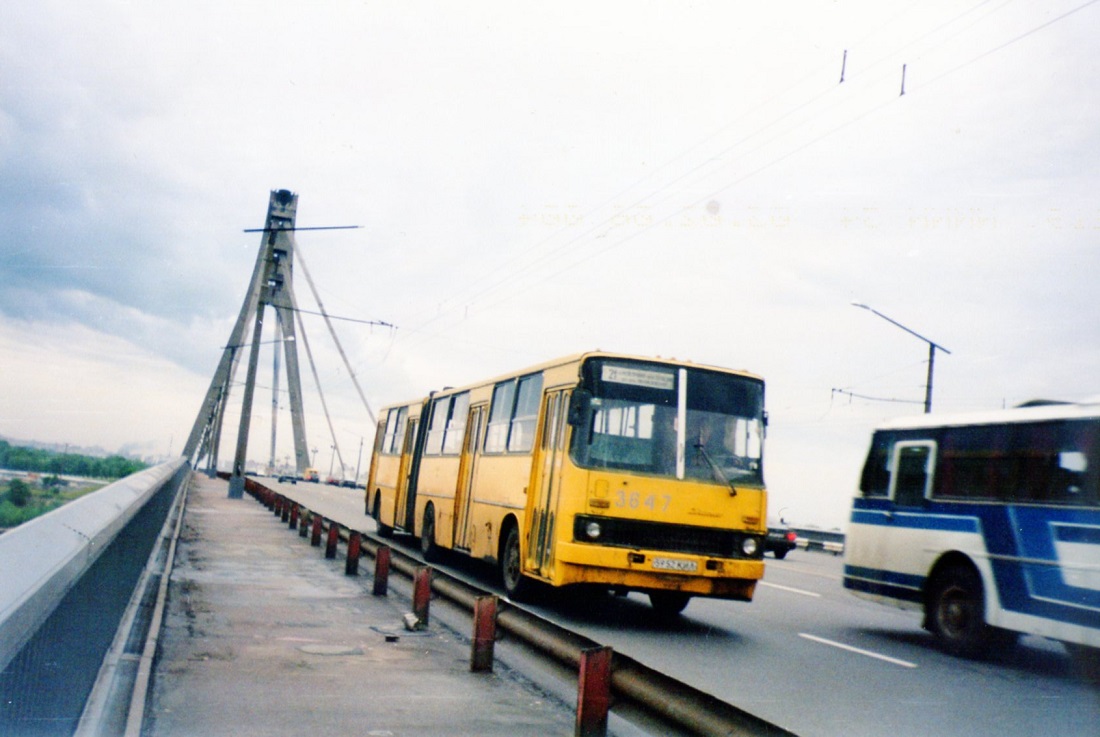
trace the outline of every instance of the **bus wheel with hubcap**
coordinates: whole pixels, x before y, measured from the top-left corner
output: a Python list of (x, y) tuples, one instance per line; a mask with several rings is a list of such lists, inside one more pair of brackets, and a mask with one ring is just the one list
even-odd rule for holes
[(439, 549), (435, 541), (435, 529), (434, 506), (430, 504), (425, 509), (421, 527), (420, 546), (422, 554), (425, 560), (429, 562), (434, 562), (438, 560), (439, 556)]
[(692, 595), (674, 591), (656, 591), (648, 593), (649, 599), (654, 610), (660, 615), (664, 617), (671, 617), (680, 614), (686, 607)]
[(509, 528), (504, 544), (500, 561), (501, 577), (504, 588), (509, 598), (519, 601), (529, 594), (531, 583), (522, 573), (522, 563), (520, 543), (520, 534), (517, 526), (513, 523)]
[(945, 650), (953, 654), (971, 656), (981, 654), (990, 642), (992, 629), (984, 622), (984, 597), (980, 577), (974, 569), (967, 566), (953, 566), (936, 577), (928, 604), (929, 609), (927, 617), (930, 629)]
[(381, 518), (381, 504), (380, 497), (376, 497), (374, 503), (372, 516), (376, 523), (377, 527), (377, 533), (380, 537), (387, 538), (391, 537), (393, 534), (393, 528), (382, 523)]

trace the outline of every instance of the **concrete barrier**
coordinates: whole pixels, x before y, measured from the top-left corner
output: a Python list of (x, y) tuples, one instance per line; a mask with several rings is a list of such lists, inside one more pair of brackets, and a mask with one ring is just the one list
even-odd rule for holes
[(147, 501), (179, 472), (187, 463), (182, 459), (177, 459), (129, 476), (15, 528), (0, 536), (0, 569), (3, 573), (3, 585), (0, 589), (0, 671), (6, 667), (54, 610), (60, 601)]

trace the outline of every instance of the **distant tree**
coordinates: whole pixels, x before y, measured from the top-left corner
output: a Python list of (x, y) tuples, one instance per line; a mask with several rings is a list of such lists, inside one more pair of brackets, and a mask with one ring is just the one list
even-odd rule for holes
[(0, 441), (0, 467), (13, 470), (112, 479), (123, 478), (148, 467), (144, 463), (116, 455), (105, 458), (101, 458), (69, 453), (60, 454), (45, 450), (10, 445), (5, 441)]
[(116, 455), (101, 460), (99, 467), (99, 471), (96, 475), (103, 478), (123, 478), (145, 468), (145, 464)]
[(29, 501), (31, 497), (31, 491), (29, 485), (21, 479), (13, 479), (9, 484), (8, 498), (15, 507), (24, 507)]

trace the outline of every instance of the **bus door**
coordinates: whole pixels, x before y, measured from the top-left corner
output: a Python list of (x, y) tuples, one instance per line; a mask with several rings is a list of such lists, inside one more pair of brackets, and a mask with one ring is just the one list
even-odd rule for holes
[(936, 444), (930, 441), (902, 441), (895, 444), (890, 467), (889, 495), (891, 503), (884, 516), (884, 526), (865, 552), (870, 553), (870, 560), (864, 564), (887, 571), (914, 576), (926, 576), (928, 565), (923, 553), (927, 510), (926, 503), (933, 479)]
[(544, 398), (543, 424), (540, 435), (541, 439), (536, 458), (533, 489), (529, 499), (529, 529), (526, 568), (545, 578), (550, 578), (553, 555), (553, 542), (557, 507), (560, 495), (563, 460), (566, 452), (564, 445), (570, 390), (547, 392)]
[(472, 542), (469, 538), (469, 522), (473, 483), (475, 476), (482, 426), (486, 407), (482, 406), (470, 407), (460, 461), (458, 479), (455, 494), (453, 545), (456, 549), (468, 550)]
[(407, 424), (401, 455), (400, 467), (395, 498), (395, 527), (409, 531), (413, 529), (413, 521), (415, 517), (415, 484), (416, 472), (419, 465), (416, 450), (417, 427), (419, 423), (418, 418), (410, 418)]

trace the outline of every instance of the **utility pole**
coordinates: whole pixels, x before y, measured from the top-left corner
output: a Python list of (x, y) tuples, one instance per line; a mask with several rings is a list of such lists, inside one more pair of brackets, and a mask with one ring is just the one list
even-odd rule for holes
[(926, 414), (931, 412), (932, 405), (933, 383), (935, 352), (938, 349), (950, 355), (950, 351), (902, 324), (865, 304), (852, 302), (852, 305), (868, 311), (928, 344), (929, 348), (929, 356), (926, 381), (924, 405), (924, 410)]

